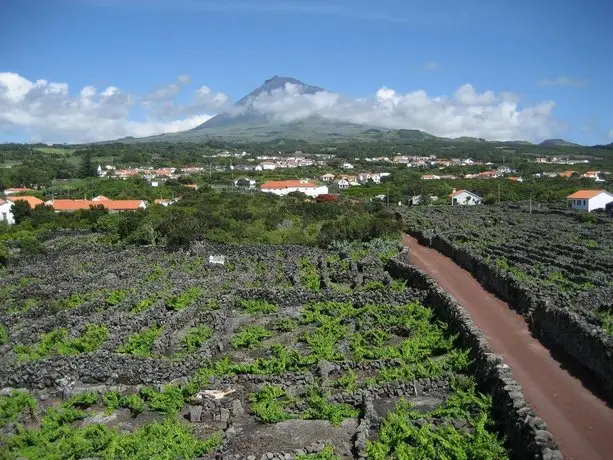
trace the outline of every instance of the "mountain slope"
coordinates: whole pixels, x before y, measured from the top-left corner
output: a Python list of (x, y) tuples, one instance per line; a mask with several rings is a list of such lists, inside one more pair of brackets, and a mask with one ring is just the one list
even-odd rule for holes
[(540, 146), (553, 147), (572, 147), (579, 146), (579, 144), (574, 143), (567, 141), (563, 139), (547, 139), (545, 140), (539, 144)]
[[(305, 83), (291, 77), (281, 77), (276, 75), (267, 80), (260, 86), (234, 104), (233, 109), (239, 110), (230, 110), (229, 113), (221, 113), (210, 119), (204, 123), (192, 129), (195, 130), (208, 130), (209, 132), (214, 128), (242, 127), (245, 125), (259, 125), (266, 124), (270, 121), (266, 116), (258, 112), (249, 105), (252, 101), (262, 94), (285, 89), (287, 84), (295, 85), (300, 94), (314, 94), (325, 89), (305, 84)], [(238, 114), (233, 114), (233, 112), (238, 112)]]

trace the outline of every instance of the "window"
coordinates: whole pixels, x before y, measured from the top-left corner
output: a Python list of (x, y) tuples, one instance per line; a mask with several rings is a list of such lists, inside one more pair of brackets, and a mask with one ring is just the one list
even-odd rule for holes
[(8, 221), (7, 214), (8, 213), (4, 212), (2, 214), (2, 221), (6, 222)]
[(586, 206), (586, 200), (583, 200), (583, 206)]

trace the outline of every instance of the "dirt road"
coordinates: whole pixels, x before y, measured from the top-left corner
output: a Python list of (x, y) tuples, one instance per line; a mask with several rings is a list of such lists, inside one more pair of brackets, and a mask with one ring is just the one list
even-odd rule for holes
[(550, 431), (558, 442), (565, 459), (582, 460), (613, 460), (613, 409), (583, 386), (580, 380), (569, 374), (541, 343), (532, 336), (524, 319), (507, 304), (485, 290), (471, 274), (434, 249), (422, 246), (413, 238), (405, 236), (404, 241), (411, 251), (412, 262), (432, 277), (469, 312), (472, 318), (485, 335), (494, 351), (503, 356), (505, 361), (511, 368), (514, 377), (522, 387), (525, 397), (535, 411), (547, 424)]

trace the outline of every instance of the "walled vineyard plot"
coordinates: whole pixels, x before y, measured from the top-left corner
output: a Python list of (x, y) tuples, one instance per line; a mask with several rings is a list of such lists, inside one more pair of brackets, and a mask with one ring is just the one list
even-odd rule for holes
[(613, 219), (582, 215), (568, 215), (561, 213), (531, 213), (518, 209), (490, 207), (428, 207), (409, 210), (405, 216), (409, 229), (415, 231), (430, 231), (445, 238), (455, 247), (465, 249), (475, 256), (504, 271), (530, 289), (538, 296), (550, 299), (553, 303), (576, 311), (588, 321), (599, 326), (609, 334), (613, 334)]
[[(478, 392), (469, 370), (470, 357), (425, 304), (425, 292), (390, 277), (383, 263), (398, 251), (397, 243), (377, 241), (369, 245), (345, 245), (328, 252), (299, 247), (193, 245), (189, 251), (169, 252), (158, 249), (114, 249), (69, 236), (47, 241), (48, 253), (10, 265), (2, 274), (0, 398), (0, 458), (221, 458), (225, 459), (444, 458), (507, 458), (507, 451), (490, 418), (492, 400)], [(225, 265), (209, 264), (210, 255), (225, 255)]]

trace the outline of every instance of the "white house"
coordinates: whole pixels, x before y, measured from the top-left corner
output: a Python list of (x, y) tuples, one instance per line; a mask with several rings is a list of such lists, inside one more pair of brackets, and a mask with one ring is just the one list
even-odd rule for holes
[(13, 204), (11, 201), (7, 201), (0, 199), (0, 221), (5, 223), (11, 225), (15, 223), (14, 217), (12, 213), (12, 209)]
[(476, 205), (482, 203), (482, 198), (479, 196), (469, 191), (464, 190), (460, 190), (456, 191), (454, 190), (452, 194), (449, 195), (452, 201), (452, 205)]
[(339, 189), (344, 190), (349, 188), (350, 187), (350, 183), (349, 182), (346, 178), (339, 179), (336, 183)]
[(335, 179), (335, 175), (331, 173), (326, 173), (321, 176), (320, 179), (321, 180), (325, 182), (329, 182), (334, 180)]
[(233, 181), (235, 187), (255, 188), (256, 182), (254, 179), (251, 179), (246, 177), (242, 177)]
[(277, 164), (275, 162), (269, 161), (263, 161), (258, 165), (261, 169), (262, 170), (274, 170), (277, 168)]
[(353, 164), (347, 162), (345, 163), (344, 163), (340, 166), (344, 169), (352, 169), (354, 168)]
[(573, 209), (586, 211), (590, 212), (599, 209), (605, 209), (607, 204), (613, 202), (613, 195), (605, 190), (602, 189), (598, 190), (580, 190), (572, 194), (567, 197), (568, 207)]
[(283, 180), (281, 181), (270, 181), (265, 183), (260, 186), (261, 192), (272, 193), (281, 196), (287, 195), (292, 192), (301, 192), (312, 197), (328, 193), (328, 186), (320, 186), (307, 180)]

